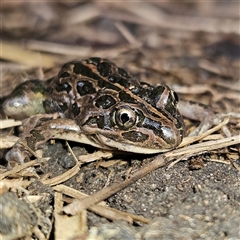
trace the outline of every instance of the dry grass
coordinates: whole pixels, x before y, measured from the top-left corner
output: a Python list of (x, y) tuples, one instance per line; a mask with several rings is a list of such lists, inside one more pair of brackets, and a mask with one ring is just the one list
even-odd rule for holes
[[(240, 59), (239, 26), (239, 2), (223, 2), (219, 3), (211, 2), (174, 3), (162, 2), (103, 2), (99, 1), (91, 2), (10, 2), (4, 1), (2, 5), (1, 80), (1, 97), (7, 96), (17, 84), (31, 78), (47, 79), (55, 75), (62, 64), (70, 60), (97, 56), (111, 59), (119, 65), (144, 81), (154, 84), (167, 84), (179, 93), (182, 98), (198, 101), (210, 105), (215, 110), (221, 113), (232, 113), (233, 116), (205, 134), (196, 138), (186, 138), (179, 149), (157, 156), (153, 163), (146, 166), (134, 174), (125, 182), (111, 186), (98, 193), (101, 197), (96, 196), (84, 198), (86, 205), (74, 204), (64, 208), (65, 212), (70, 213), (82, 212), (81, 215), (72, 218), (59, 214), (63, 208), (64, 202), (73, 202), (62, 195), (77, 198), (82, 198), (74, 190), (60, 184), (77, 174), (79, 168), (82, 163), (90, 158), (94, 160), (112, 157), (111, 153), (104, 153), (98, 152), (81, 159), (77, 159), (77, 164), (71, 169), (58, 177), (52, 178), (48, 176), (37, 176), (41, 182), (55, 191), (55, 237), (63, 236), (61, 230), (65, 224), (72, 225), (72, 230), (65, 234), (65, 239), (72, 239), (74, 235), (78, 239), (90, 239), (92, 232), (87, 236), (87, 215), (83, 209), (88, 209), (109, 219), (123, 219), (128, 222), (138, 221), (146, 223), (150, 220), (142, 217), (100, 206), (96, 204), (157, 168), (164, 166), (173, 160), (172, 164), (206, 152), (222, 154), (225, 158), (223, 162), (228, 164), (233, 162), (233, 167), (240, 169), (235, 160), (239, 158), (239, 149), (240, 139), (239, 134), (240, 122), (238, 117), (240, 113), (240, 74), (239, 63)], [(10, 189), (20, 189), (27, 192), (26, 188), (35, 179), (29, 177), (29, 173), (35, 165), (48, 160), (39, 158), (39, 159), (14, 167), (10, 170), (1, 169), (2, 192), (6, 192)], [(2, 148), (10, 148), (17, 139), (8, 132), (0, 138)], [(26, 235), (31, 235), (33, 231), (39, 239), (47, 239), (52, 231), (41, 233), (35, 225)], [(12, 127), (21, 124), (18, 122), (6, 121)], [(192, 123), (187, 123), (191, 132)], [(26, 184), (26, 175), (31, 180)], [(20, 180), (10, 182), (11, 178)], [(0, 125), (6, 124), (5, 119)], [(82, 229), (76, 228), (80, 224)], [(9, 128), (9, 125), (1, 127)]]

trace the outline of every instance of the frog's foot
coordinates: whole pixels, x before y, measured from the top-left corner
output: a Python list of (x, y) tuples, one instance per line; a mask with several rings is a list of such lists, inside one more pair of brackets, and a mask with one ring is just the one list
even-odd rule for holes
[[(224, 114), (221, 113), (215, 114), (212, 113), (207, 116), (204, 117), (198, 127), (197, 127), (187, 136), (197, 136), (202, 134), (207, 131), (213, 126), (215, 126), (219, 124), (226, 118), (234, 117), (235, 118), (239, 118), (240, 120), (240, 113), (232, 112)], [(226, 125), (222, 127), (222, 129), (225, 135), (229, 137), (232, 135)]]
[(29, 160), (31, 156), (31, 153), (24, 148), (21, 144), (17, 143), (16, 143), (11, 150), (8, 151), (5, 157), (5, 158), (8, 162), (9, 164), (12, 161), (14, 161), (20, 164), (22, 164), (26, 161), (24, 160), (27, 159)]
[(57, 119), (60, 116), (57, 114), (39, 114), (34, 116), (33, 116), (25, 120), (21, 128), (22, 128), (22, 135), (21, 133), (19, 142), (14, 145), (12, 149), (8, 151), (5, 157), (5, 158), (8, 162), (13, 161), (23, 164), (25, 161), (25, 159), (29, 160), (32, 155), (33, 154), (29, 152), (27, 148), (29, 148), (34, 151), (38, 149), (40, 145), (41, 145), (48, 141), (51, 136), (52, 136), (50, 131), (46, 131), (46, 124), (50, 121)]

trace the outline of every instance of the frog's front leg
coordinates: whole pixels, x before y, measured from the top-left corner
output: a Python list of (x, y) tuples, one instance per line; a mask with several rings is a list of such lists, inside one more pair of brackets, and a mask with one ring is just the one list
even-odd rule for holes
[(74, 120), (70, 119), (61, 118), (59, 114), (55, 113), (56, 114), (41, 114), (33, 116), (27, 119), (26, 120), (23, 125), (22, 128), (23, 133), (20, 135), (20, 139), (18, 143), (6, 154), (6, 160), (8, 161), (12, 160), (16, 161), (20, 163), (24, 163), (24, 158), (30, 158), (31, 154), (24, 146), (24, 145), (35, 151), (50, 139), (60, 139), (77, 142), (94, 146), (95, 147), (105, 149), (109, 149), (101, 144), (100, 142), (90, 135), (86, 135), (76, 123)]
[(33, 150), (33, 151), (37, 149), (40, 144), (44, 144), (49, 138), (48, 134), (50, 133), (46, 131), (44, 131), (44, 125), (45, 123), (53, 120), (58, 118), (60, 116), (57, 114), (38, 114), (24, 120), (20, 130), (21, 130), (20, 139), (6, 155), (6, 160), (9, 161), (13, 160), (19, 162), (19, 163), (23, 163), (25, 158), (30, 158), (31, 154), (24, 146), (24, 145), (28, 147)]
[(68, 119), (64, 119), (60, 118), (59, 114), (55, 113), (56, 114), (41, 114), (33, 116), (25, 120), (22, 127), (22, 134), (20, 135), (20, 139), (18, 143), (14, 145), (14, 146), (6, 155), (6, 160), (8, 161), (13, 160), (23, 164), (25, 158), (30, 158), (31, 154), (24, 146), (24, 145), (28, 147), (34, 151), (36, 150), (50, 139), (56, 138), (70, 140), (76, 139), (81, 136), (79, 127), (74, 120)]

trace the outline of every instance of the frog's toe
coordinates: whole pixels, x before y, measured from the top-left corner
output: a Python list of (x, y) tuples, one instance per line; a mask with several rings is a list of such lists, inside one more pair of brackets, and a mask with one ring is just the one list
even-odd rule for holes
[(208, 120), (209, 119), (206, 119), (200, 123), (199, 126), (198, 126), (191, 132), (190, 133), (188, 136), (190, 137), (197, 136), (202, 134), (211, 128), (214, 124), (213, 122)]
[(23, 164), (25, 161), (25, 159), (29, 159), (30, 157), (30, 153), (24, 149), (24, 147), (18, 144), (16, 144), (12, 149), (7, 152), (5, 158), (8, 162), (13, 161), (20, 163), (18, 164)]

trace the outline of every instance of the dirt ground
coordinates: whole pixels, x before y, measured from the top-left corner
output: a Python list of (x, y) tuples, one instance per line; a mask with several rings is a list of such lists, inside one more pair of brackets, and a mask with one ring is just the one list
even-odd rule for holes
[[(239, 35), (240, 3), (236, 2), (173, 3), (163, 2), (96, 2), (45, 2), (41, 3), (19, 2), (4, 2), (1, 7), (2, 29), (2, 54), (1, 103), (16, 85), (28, 79), (38, 78), (45, 80), (56, 75), (63, 63), (71, 60), (97, 56), (111, 59), (119, 66), (127, 70), (135, 77), (152, 84), (167, 84), (179, 93), (180, 98), (197, 101), (210, 106), (218, 113), (240, 113), (240, 40)], [(3, 156), (8, 149), (4, 148), (1, 152), (1, 185), (0, 208), (3, 214), (0, 223), (0, 232), (4, 239), (140, 239), (152, 240), (156, 239), (199, 239), (240, 240), (240, 144), (231, 144), (211, 150), (206, 149), (189, 156), (184, 155), (173, 157), (165, 164), (104, 200), (106, 206), (129, 214), (125, 219), (105, 217), (91, 209), (73, 217), (63, 214), (62, 208), (73, 201), (74, 196), (56, 188), (63, 185), (90, 195), (114, 184), (123, 182), (156, 159), (156, 155), (116, 154), (110, 159), (102, 157), (90, 163), (83, 163), (74, 174), (69, 172), (77, 165), (64, 140), (57, 140), (45, 144), (41, 150), (43, 157), (49, 159), (18, 170), (19, 164), (14, 163), (8, 168)], [(77, 157), (84, 155), (91, 157), (98, 149), (69, 141), (70, 146)], [(239, 136), (240, 119), (232, 116), (227, 125), (231, 136)], [(222, 129), (208, 136), (209, 140), (230, 139)], [(14, 132), (12, 127), (1, 132), (2, 141)], [(198, 123), (186, 119), (188, 134)], [(46, 182), (65, 173), (71, 173), (55, 183)], [(136, 220), (131, 214), (142, 216), (143, 220)], [(82, 231), (72, 230), (75, 225)], [(59, 201), (61, 210), (57, 212)]]
[[(110, 223), (105, 219), (100, 218), (93, 214), (89, 214), (88, 219), (88, 227), (97, 226), (99, 234), (104, 236), (103, 239), (108, 239), (109, 232), (105, 233), (106, 229), (115, 229), (116, 233), (113, 239), (136, 239), (140, 234), (143, 239), (239, 239), (239, 226), (240, 210), (239, 206), (240, 196), (240, 192), (239, 171), (229, 164), (225, 164), (209, 161), (208, 153), (200, 157), (203, 161), (203, 168), (196, 170), (191, 170), (191, 166), (188, 161), (179, 162), (167, 171), (167, 167), (160, 168), (123, 190), (106, 200), (108, 206), (127, 212), (143, 216), (151, 220), (148, 226), (138, 223), (133, 227), (128, 225), (123, 222)], [(90, 195), (106, 186), (106, 183), (120, 182), (124, 180), (129, 169), (131, 166), (133, 172), (153, 159), (152, 158), (129, 156), (127, 157), (122, 157), (120, 163), (109, 167), (101, 167), (101, 162), (97, 168), (96, 163), (88, 164), (80, 169), (79, 173), (74, 177), (65, 182), (65, 184), (86, 193)], [(60, 175), (64, 170), (65, 163), (64, 162), (67, 151), (62, 149), (62, 144), (50, 145), (46, 147), (46, 156), (53, 156), (47, 165), (40, 168), (43, 173), (51, 172), (55, 175)]]

